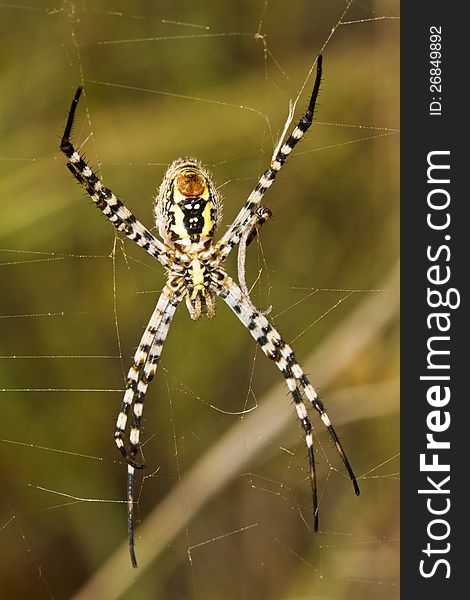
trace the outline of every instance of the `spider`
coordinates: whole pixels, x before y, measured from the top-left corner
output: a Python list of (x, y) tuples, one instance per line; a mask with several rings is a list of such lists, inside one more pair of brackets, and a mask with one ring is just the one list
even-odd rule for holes
[(244, 262), (244, 251), (271, 213), (260, 204), (292, 150), (312, 125), (322, 74), (322, 55), (317, 58), (316, 76), (308, 107), (284, 143), (288, 122), (267, 170), (263, 174), (236, 217), (218, 242), (213, 238), (221, 219), (222, 204), (220, 195), (205, 167), (198, 161), (189, 157), (178, 158), (170, 165), (160, 186), (155, 205), (156, 226), (162, 242), (154, 236), (94, 173), (70, 140), (76, 110), (83, 88), (78, 88), (72, 101), (60, 147), (68, 159), (67, 166), (98, 207), (114, 226), (160, 262), (166, 270), (168, 277), (136, 352), (127, 377), (126, 387), (114, 434), (115, 443), (127, 464), (127, 519), (129, 548), (132, 566), (137, 567), (134, 545), (134, 528), (133, 519), (135, 470), (145, 466), (137, 461), (139, 446), (143, 406), (149, 383), (154, 377), (166, 337), (177, 306), (184, 297), (191, 319), (197, 320), (203, 312), (209, 317), (214, 317), (216, 297), (221, 297), (251, 334), (265, 355), (275, 363), (284, 378), (296, 409), (297, 415), (304, 432), (309, 461), (309, 475), (313, 506), (313, 530), (318, 532), (318, 503), (312, 426), (304, 399), (316, 410), (333, 441), (351, 480), (356, 496), (360, 493), (357, 481), (343, 448), (320, 399), (295, 357), (293, 351), (263, 313), (252, 304), (239, 268), (240, 287), (224, 270), (223, 263), (237, 244)]

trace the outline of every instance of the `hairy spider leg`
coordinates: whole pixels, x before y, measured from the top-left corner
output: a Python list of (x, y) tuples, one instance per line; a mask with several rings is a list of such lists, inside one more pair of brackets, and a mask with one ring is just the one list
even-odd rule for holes
[[(134, 531), (133, 520), (134, 498), (134, 470), (143, 468), (145, 464), (138, 464), (135, 459), (140, 449), (140, 437), (143, 406), (149, 383), (154, 378), (167, 334), (177, 306), (183, 295), (184, 289), (182, 285), (175, 290), (167, 283), (160, 296), (156, 307), (146, 328), (134, 357), (134, 362), (128, 373), (127, 385), (122, 404), (121, 410), (118, 416), (114, 436), (116, 445), (128, 464), (127, 481), (127, 498), (128, 532), (129, 547), (132, 565), (137, 568), (134, 546)], [(124, 446), (124, 437), (131, 408), (132, 408), (132, 422), (129, 434), (129, 449)]]
[(253, 310), (257, 310), (263, 314), (269, 314), (273, 307), (271, 306), (263, 310), (257, 309), (251, 300), (245, 277), (245, 266), (246, 252), (247, 248), (256, 236), (259, 235), (261, 228), (272, 216), (272, 211), (264, 206), (260, 206), (254, 213), (244, 232), (240, 237), (237, 261), (238, 276), (238, 280), (242, 291)]
[(256, 209), (267, 191), (270, 187), (287, 159), (289, 155), (311, 126), (313, 122), (315, 106), (319, 92), (322, 74), (322, 55), (317, 56), (317, 65), (316, 78), (308, 106), (306, 111), (297, 124), (284, 144), (282, 144), (271, 162), (270, 166), (263, 174), (260, 178), (256, 186), (249, 196), (244, 205), (218, 244), (222, 259), (225, 259), (233, 248), (239, 242), (242, 235), (246, 228), (249, 224)]
[(273, 360), (285, 379), (288, 388), (294, 401), (298, 417), (304, 430), (310, 465), (310, 478), (312, 490), (314, 519), (314, 531), (318, 531), (318, 508), (312, 427), (300, 390), (302, 390), (312, 406), (318, 413), (323, 423), (328, 430), (352, 482), (356, 495), (360, 494), (358, 483), (342, 446), (323, 405), (313, 387), (294, 356), (294, 352), (264, 315), (254, 310), (243, 294), (241, 290), (228, 275), (223, 284), (214, 281), (215, 290), (221, 296), (254, 338), (266, 356)]
[(95, 174), (81, 155), (75, 148), (70, 140), (76, 110), (83, 88), (78, 87), (70, 108), (63, 136), (61, 140), (60, 149), (68, 159), (67, 166), (77, 180), (84, 188), (95, 204), (118, 230), (122, 232), (130, 239), (143, 248), (151, 255), (158, 259), (164, 265), (168, 264), (168, 255), (166, 246), (155, 237), (133, 214), (111, 190), (104, 186), (99, 177)]

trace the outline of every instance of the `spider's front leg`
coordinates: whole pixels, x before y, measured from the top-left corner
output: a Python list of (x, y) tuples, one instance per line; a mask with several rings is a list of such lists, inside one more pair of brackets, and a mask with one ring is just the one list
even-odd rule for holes
[(265, 355), (274, 361), (284, 377), (290, 393), (294, 401), (299, 420), (304, 430), (309, 457), (314, 519), (314, 530), (318, 531), (318, 507), (312, 427), (302, 395), (302, 391), (312, 406), (318, 413), (323, 423), (328, 430), (352, 482), (356, 495), (360, 494), (358, 483), (342, 446), (323, 405), (310, 382), (295, 358), (292, 350), (284, 341), (280, 335), (264, 315), (254, 309), (249, 301), (232, 279), (226, 275), (222, 283), (214, 278), (214, 289), (224, 300), (245, 326), (256, 341)]
[[(159, 298), (155, 309), (146, 328), (134, 357), (134, 361), (128, 373), (126, 389), (122, 403), (121, 410), (118, 416), (114, 435), (115, 443), (128, 465), (127, 489), (128, 533), (130, 554), (133, 567), (137, 566), (134, 548), (133, 510), (134, 504), (134, 470), (145, 467), (135, 461), (140, 449), (140, 437), (143, 408), (144, 401), (149, 384), (156, 374), (157, 367), (166, 337), (177, 306), (182, 297), (184, 288), (182, 283), (176, 279), (170, 279), (165, 286)], [(127, 448), (123, 441), (132, 407), (132, 420), (129, 432), (129, 443)]]
[(164, 265), (168, 265), (168, 255), (166, 246), (153, 235), (113, 193), (110, 189), (106, 188), (74, 146), (70, 139), (76, 110), (83, 88), (78, 87), (70, 108), (64, 132), (61, 140), (60, 149), (68, 158), (67, 166), (76, 179), (83, 187), (96, 205), (115, 227), (157, 259)]

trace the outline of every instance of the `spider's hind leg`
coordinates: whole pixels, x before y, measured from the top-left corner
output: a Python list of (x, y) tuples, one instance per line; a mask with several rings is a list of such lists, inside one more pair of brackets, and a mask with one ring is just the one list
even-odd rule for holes
[[(317, 59), (317, 69), (315, 81), (307, 109), (284, 142), (284, 135), (276, 148), (269, 167), (264, 172), (242, 208), (218, 244), (219, 251), (224, 260), (235, 246), (239, 243), (247, 228), (251, 231), (250, 222), (252, 222), (257, 209), (266, 193), (273, 183), (277, 175), (296, 146), (312, 125), (314, 117), (315, 106), (319, 91), (322, 74), (322, 57), (320, 54)], [(291, 123), (289, 118), (287, 126)]]
[(248, 226), (248, 233), (246, 236), (246, 246), (249, 246), (254, 239), (259, 233), (261, 228), (272, 216), (272, 212), (268, 207), (260, 206), (255, 212), (255, 214), (253, 218), (253, 222), (251, 226), (251, 232)]
[(68, 159), (67, 166), (76, 179), (91, 198), (100, 211), (105, 215), (118, 231), (122, 232), (130, 239), (160, 261), (164, 265), (168, 265), (169, 259), (166, 246), (160, 241), (146, 228), (111, 190), (105, 186), (74, 145), (70, 138), (75, 117), (77, 107), (83, 88), (79, 87), (72, 101), (63, 135), (61, 139), (60, 148)]
[(259, 233), (261, 228), (272, 216), (272, 211), (266, 207), (260, 206), (255, 212), (251, 220), (247, 225), (245, 231), (241, 237), (239, 243), (237, 264), (238, 266), (238, 278), (240, 286), (252, 309), (254, 310), (258, 310), (263, 314), (269, 314), (273, 307), (271, 306), (264, 310), (257, 309), (254, 305), (251, 300), (246, 282), (245, 273), (245, 267), (246, 251), (248, 246)]

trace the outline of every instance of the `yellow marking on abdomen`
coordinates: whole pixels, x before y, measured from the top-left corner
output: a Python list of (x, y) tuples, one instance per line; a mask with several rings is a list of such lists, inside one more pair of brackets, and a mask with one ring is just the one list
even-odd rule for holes
[(213, 207), (212, 202), (207, 202), (206, 206), (205, 206), (203, 211), (202, 216), (204, 223), (201, 233), (201, 236), (205, 236), (205, 237), (209, 236), (212, 231), (213, 233), (214, 226), (214, 222), (211, 215), (211, 211)]
[(188, 232), (184, 224), (184, 213), (182, 209), (177, 205), (179, 204), (174, 204), (170, 209), (174, 214), (174, 223), (171, 227), (171, 230), (181, 239), (185, 238), (189, 236)]

